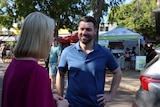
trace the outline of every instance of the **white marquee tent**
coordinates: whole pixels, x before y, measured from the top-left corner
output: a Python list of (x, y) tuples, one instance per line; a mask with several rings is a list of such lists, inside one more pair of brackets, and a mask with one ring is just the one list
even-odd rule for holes
[(14, 42), (18, 40), (19, 36), (0, 36), (0, 41), (7, 41)]
[[(113, 30), (100, 34), (99, 35), (98, 39), (99, 37), (98, 43), (104, 46), (107, 46), (109, 41), (115, 41), (113, 42), (119, 41), (123, 41), (121, 42), (125, 41), (129, 41), (128, 40), (132, 41), (136, 41), (138, 44), (139, 50), (140, 48), (140, 43), (142, 38), (143, 40), (143, 36), (142, 36), (138, 33), (135, 32), (131, 30), (120, 27), (116, 27), (118, 28), (114, 28)], [(140, 54), (140, 49), (139, 52)]]

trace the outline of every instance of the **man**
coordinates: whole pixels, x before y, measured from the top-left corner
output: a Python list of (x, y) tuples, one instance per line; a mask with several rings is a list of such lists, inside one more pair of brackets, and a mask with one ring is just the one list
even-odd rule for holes
[[(107, 102), (111, 101), (116, 92), (120, 82), (122, 73), (111, 52), (107, 48), (103, 47), (93, 41), (97, 31), (97, 27), (96, 22), (94, 18), (89, 16), (85, 16), (79, 21), (78, 30), (78, 34), (79, 40), (80, 41), (75, 44), (64, 49), (64, 50), (61, 55), (61, 57), (58, 68), (59, 68), (59, 72), (57, 74), (56, 82), (57, 90), (59, 95), (63, 96), (65, 74), (67, 70), (68, 72), (68, 84), (66, 92), (66, 97), (70, 104), (70, 107), (100, 107), (104, 106)], [(114, 74), (112, 84), (109, 93), (105, 93), (104, 91), (106, 68), (107, 68)]]
[(54, 92), (56, 80), (57, 68), (58, 63), (60, 58), (61, 52), (61, 48), (58, 46), (57, 41), (54, 37), (54, 39), (52, 43), (51, 50), (50, 48), (49, 62), (50, 66), (49, 67), (49, 73), (51, 81), (51, 87)]

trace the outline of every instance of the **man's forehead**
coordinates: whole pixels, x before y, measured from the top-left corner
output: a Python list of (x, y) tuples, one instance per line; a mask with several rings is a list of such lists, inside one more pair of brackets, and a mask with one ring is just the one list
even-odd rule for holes
[(94, 27), (93, 23), (91, 22), (85, 22), (81, 21), (79, 24), (79, 27), (88, 28)]

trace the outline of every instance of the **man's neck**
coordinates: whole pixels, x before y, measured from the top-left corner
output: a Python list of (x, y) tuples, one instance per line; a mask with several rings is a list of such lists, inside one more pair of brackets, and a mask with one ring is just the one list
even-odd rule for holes
[(79, 44), (81, 49), (88, 54), (89, 53), (93, 51), (94, 43), (95, 42), (91, 42), (87, 44), (83, 44), (81, 41), (80, 44)]

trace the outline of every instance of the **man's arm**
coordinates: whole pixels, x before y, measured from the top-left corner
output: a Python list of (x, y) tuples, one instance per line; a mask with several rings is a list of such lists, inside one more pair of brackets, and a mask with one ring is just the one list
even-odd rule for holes
[(59, 64), (61, 56), (59, 54), (58, 57), (58, 64)]
[(111, 85), (110, 91), (103, 94), (98, 94), (97, 97), (100, 97), (96, 100), (98, 101), (100, 105), (105, 105), (106, 103), (111, 101), (115, 95), (119, 86), (121, 80), (122, 74), (122, 72), (120, 68), (119, 67), (117, 68), (113, 71), (114, 76), (113, 74), (113, 77)]
[(64, 85), (65, 77), (65, 73), (58, 70), (56, 77), (56, 86), (58, 94), (58, 95), (63, 96), (64, 92)]
[(113, 71), (113, 75), (114, 73), (111, 86), (110, 91), (111, 96), (114, 96), (115, 95), (120, 83), (122, 75), (122, 72), (120, 68), (119, 67)]

